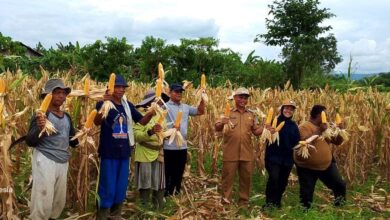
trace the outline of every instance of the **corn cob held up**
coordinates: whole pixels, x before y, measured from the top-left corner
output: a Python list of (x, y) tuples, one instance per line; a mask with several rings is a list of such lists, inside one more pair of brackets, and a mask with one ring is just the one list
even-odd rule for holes
[(82, 129), (77, 132), (76, 135), (70, 140), (74, 140), (78, 138), (81, 146), (84, 146), (85, 142), (89, 142), (90, 144), (94, 145), (94, 142), (92, 138), (89, 138), (91, 133), (92, 127), (93, 129), (94, 120), (97, 114), (97, 110), (95, 109), (90, 112), (84, 125)]
[[(112, 109), (116, 109), (115, 105), (109, 100), (105, 100), (99, 112), (102, 116), (103, 119), (107, 117), (110, 110)], [(115, 85), (115, 80), (116, 76), (115, 73), (112, 73), (110, 76), (108, 84), (108, 92), (111, 96), (113, 94)]]
[(277, 122), (277, 117), (275, 117), (273, 123), (272, 127), (275, 129), (275, 133), (273, 134), (272, 135), (273, 143), (276, 142), (277, 142), (277, 146), (279, 146), (279, 141), (280, 137), (279, 136), (279, 132), (283, 127), (285, 123), (283, 120), (279, 125), (276, 126)]
[(165, 138), (169, 137), (168, 144), (174, 143), (172, 142), (175, 141), (177, 147), (179, 147), (179, 149), (182, 145), (183, 147), (184, 139), (180, 131), (180, 127), (182, 116), (182, 112), (181, 110), (179, 111), (174, 124), (174, 127), (169, 129), (163, 133), (164, 138)]
[(46, 133), (47, 136), (49, 136), (57, 132), (57, 131), (52, 123), (46, 118), (46, 114), (47, 110), (50, 105), (52, 98), (52, 94), (50, 93), (46, 95), (40, 107), (36, 112), (36, 114), (39, 114), (45, 117), (45, 125), (41, 132), (40, 131), (39, 137)]
[[(260, 138), (260, 142), (263, 143), (267, 142), (267, 146), (268, 145), (274, 142), (273, 137), (270, 131), (264, 127), (263, 131)], [(271, 125), (272, 119), (274, 113), (274, 109), (271, 107), (268, 112), (266, 120), (265, 125)]]

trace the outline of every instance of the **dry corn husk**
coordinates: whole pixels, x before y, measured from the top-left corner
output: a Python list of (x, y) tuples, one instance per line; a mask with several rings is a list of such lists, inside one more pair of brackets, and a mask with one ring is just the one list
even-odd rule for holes
[(104, 94), (105, 94), (106, 90), (106, 88), (96, 88), (92, 89), (87, 92), (85, 91), (87, 90), (74, 90), (72, 89), (71, 93), (67, 96), (70, 97), (87, 97), (93, 100), (98, 101), (102, 99)]
[(339, 127), (335, 126), (333, 131), (333, 135), (334, 137), (341, 136), (343, 140), (343, 143), (341, 144), (345, 144), (344, 143), (349, 141), (350, 134), (348, 133), (346, 129), (340, 129)]
[[(157, 102), (153, 102), (147, 110), (147, 113), (154, 112), (156, 113), (158, 117), (162, 117), (165, 111)], [(161, 100), (162, 102), (162, 99)]]
[(297, 153), (298, 156), (300, 156), (305, 159), (309, 158), (310, 154), (309, 152), (309, 148), (314, 149), (316, 149), (314, 145), (310, 144), (320, 136), (318, 135), (314, 135), (310, 137), (303, 141), (299, 141), (298, 145), (297, 145), (293, 148)]
[(182, 82), (183, 86), (183, 89), (187, 90), (188, 89), (192, 88), (192, 82), (187, 80), (183, 80)]
[(206, 105), (209, 101), (208, 94), (207, 96), (206, 89), (204, 88), (200, 88), (202, 87), (198, 88), (198, 89), (195, 94), (196, 95), (194, 96), (198, 98), (198, 104), (203, 100)]
[(168, 144), (174, 143), (172, 142), (175, 141), (177, 147), (180, 148), (182, 147), (184, 143), (184, 139), (181, 133), (178, 129), (174, 127), (175, 128), (171, 128), (163, 132), (163, 136), (164, 138), (168, 138), (169, 136)]
[[(384, 110), (389, 103), (390, 93), (379, 92), (374, 89), (358, 90), (341, 94), (330, 89), (326, 92), (305, 90), (294, 91), (293, 89), (271, 89), (251, 89), (251, 98), (248, 105), (255, 108), (265, 109), (274, 103), (282, 102), (286, 97), (293, 99), (299, 107), (294, 114), (294, 118), (297, 124), (308, 120), (308, 113), (313, 104), (322, 103), (327, 106), (329, 115), (335, 115), (336, 111), (343, 115), (349, 115), (348, 124), (348, 131), (351, 135), (349, 142), (345, 143), (345, 147), (335, 148), (334, 154), (341, 173), (351, 183), (362, 182), (373, 174), (380, 175), (388, 181), (390, 177), (390, 159), (389, 155), (390, 131), (388, 112)], [(175, 202), (169, 212), (179, 218), (207, 219), (236, 219), (243, 218), (236, 211), (234, 202), (230, 207), (220, 204), (221, 197), (218, 191), (220, 186), (216, 184), (212, 185), (208, 180), (215, 179), (220, 182), (218, 167), (215, 172), (218, 176), (210, 176), (205, 180), (201, 180), (191, 173), (184, 181), (188, 190), (188, 197), (184, 193), (176, 198), (180, 199), (177, 206)], [(202, 151), (192, 151), (197, 159), (203, 153), (205, 157), (213, 153), (213, 163), (218, 164), (221, 154), (221, 140), (215, 137), (214, 122), (223, 111), (226, 100), (226, 95), (232, 91), (232, 83), (226, 83), (226, 87), (207, 88), (210, 100), (204, 116), (192, 118), (189, 122), (190, 131), (188, 135), (188, 140), (194, 142), (194, 146), (198, 146), (198, 140), (202, 140), (204, 145)], [(83, 194), (88, 195), (91, 202), (91, 189), (76, 186), (80, 175), (82, 185), (93, 187), (99, 170), (98, 168), (96, 150), (91, 148), (88, 155), (83, 151), (79, 154), (72, 154), (72, 158), (69, 164), (69, 188), (68, 192), (69, 198), (75, 199), (75, 203), (69, 204), (69, 213), (86, 213), (81, 204), (77, 199), (79, 191)], [(22, 82), (21, 86), (7, 89), (6, 105), (9, 115), (13, 115), (27, 105), (36, 110), (39, 106), (39, 94), (48, 77), (48, 72), (42, 71), (42, 79), (37, 80), (27, 75)], [(364, 209), (367, 204), (373, 209), (379, 212), (383, 212), (389, 209), (389, 202), (384, 206), (385, 194), (376, 189), (372, 198), (367, 195), (363, 195), (374, 202), (356, 204)], [(151, 88), (150, 84), (131, 82), (131, 86), (126, 90), (126, 96), (134, 103), (140, 102), (142, 98), (139, 94)], [(17, 129), (13, 129), (12, 139), (19, 137), (27, 132), (31, 111), (21, 117), (12, 123), (17, 123)], [(84, 101), (84, 99), (68, 99), (66, 105), (66, 110), (72, 114), (76, 101), (82, 100), (88, 108), (80, 114), (85, 119), (86, 113), (93, 108), (95, 103)], [(7, 72), (0, 76), (5, 77), (8, 86), (24, 76), (19, 72), (13, 73)], [(183, 96), (183, 102), (192, 105), (196, 105), (197, 100), (193, 98), (194, 89), (189, 89)], [(85, 155), (92, 156), (87, 158), (85, 164), (89, 164), (91, 172), (79, 174), (81, 161)], [(102, 89), (100, 100), (106, 89), (106, 85), (92, 80), (90, 91)], [(76, 89), (82, 90), (83, 80), (74, 80), (72, 85), (69, 80), (64, 82), (72, 87), (72, 92)], [(21, 176), (15, 171), (18, 164), (25, 165), (16, 159), (12, 164), (15, 169), (9, 170), (9, 176)], [(256, 169), (263, 169), (264, 164), (260, 164), (265, 151), (259, 151), (258, 161)], [(14, 211), (14, 213), (28, 213), (28, 208), (23, 204), (19, 204), (20, 212)], [(258, 139), (253, 138), (253, 144), (258, 144)], [(98, 135), (93, 135), (94, 140), (98, 140)], [(139, 218), (141, 219), (154, 218), (153, 216)], [(16, 152), (12, 150), (12, 157), (16, 156)], [(84, 150), (86, 148), (78, 148), (74, 151)], [(15, 184), (25, 185), (21, 181)], [(0, 215), (6, 213), (3, 208)], [(262, 212), (253, 212), (257, 216)], [(377, 134), (381, 135), (381, 139), (377, 138)], [(165, 219), (170, 217), (156, 217)], [(27, 148), (22, 148), (24, 153)], [(189, 197), (194, 207), (190, 203)], [(147, 213), (141, 211), (140, 214)]]
[(99, 109), (99, 114), (102, 114), (102, 119), (107, 118), (108, 114), (111, 109), (115, 109), (116, 111), (116, 108), (112, 101), (108, 100), (104, 101), (102, 106), (100, 110)]
[[(167, 113), (168, 115), (168, 111), (167, 110), (163, 110), (162, 114), (159, 117), (157, 124), (164, 127), (163, 128), (163, 130), (165, 130), (165, 126), (162, 125), (167, 125), (164, 123)], [(156, 135), (158, 139), (159, 144), (162, 144), (164, 139), (164, 133), (162, 130), (161, 132), (157, 132)]]
[(13, 220), (17, 220), (19, 219), (16, 214), (18, 210), (17, 209), (15, 194), (13, 187), (13, 183), (11, 173), (11, 162), (9, 152), (8, 150), (11, 144), (11, 140), (12, 134), (5, 134), (0, 136), (0, 173), (2, 174), (0, 177), (0, 188), (7, 191), (3, 192), (0, 192), (1, 196), (0, 197), (0, 217), (6, 219)]
[(268, 145), (272, 143), (273, 143), (273, 136), (269, 130), (264, 127), (263, 130), (263, 131), (260, 137), (260, 142), (262, 143), (266, 143), (267, 141), (267, 145)]
[(79, 141), (81, 146), (84, 146), (86, 142), (87, 142), (92, 145), (95, 146), (95, 143), (92, 137), (91, 138), (92, 134), (91, 132), (93, 128), (93, 121), (97, 114), (97, 110), (95, 109), (90, 112), (84, 125), (82, 129), (77, 132), (74, 137), (71, 138), (71, 140), (79, 139), (81, 141)]
[[(268, 145), (274, 142), (273, 136), (269, 130), (264, 126), (262, 133), (260, 137), (260, 143), (264, 144), (265, 142)], [(265, 125), (271, 125), (272, 119), (274, 113), (274, 109), (271, 107), (268, 112), (266, 116), (265, 116), (263, 112), (261, 112), (257, 107), (255, 112), (257, 116), (258, 115), (259, 118), (263, 118), (266, 117)]]

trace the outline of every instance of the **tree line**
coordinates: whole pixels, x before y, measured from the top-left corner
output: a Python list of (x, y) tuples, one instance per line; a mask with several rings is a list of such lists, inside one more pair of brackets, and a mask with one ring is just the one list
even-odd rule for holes
[(24, 72), (39, 77), (39, 65), (50, 71), (66, 71), (70, 70), (77, 75), (83, 75), (87, 73), (95, 80), (106, 80), (111, 72), (120, 73), (133, 80), (144, 82), (150, 82), (156, 78), (157, 66), (160, 61), (164, 65), (167, 80), (171, 82), (179, 82), (185, 79), (193, 81), (196, 86), (199, 82), (201, 73), (204, 72), (208, 77), (208, 83), (212, 86), (225, 86), (227, 79), (234, 84), (247, 87), (268, 88), (282, 87), (289, 80), (295, 89), (306, 88), (321, 88), (328, 84), (342, 91), (358, 86), (367, 86), (380, 85), (380, 88), (388, 91), (389, 73), (383, 73), (376, 77), (356, 82), (350, 79), (352, 58), (348, 70), (348, 76), (336, 76), (331, 74), (336, 65), (343, 60), (337, 50), (337, 38), (330, 32), (333, 28), (329, 25), (323, 26), (324, 21), (335, 16), (328, 8), (319, 8), (319, 0), (276, 0), (269, 6), (269, 17), (265, 21), (267, 32), (259, 34), (255, 37), (254, 41), (270, 46), (281, 46), (282, 50), (280, 56), (282, 61), (267, 60), (255, 55), (255, 51), (250, 52), (244, 60), (238, 52), (228, 48), (219, 48), (219, 40), (211, 37), (192, 39), (181, 39), (179, 44), (168, 44), (164, 39), (147, 36), (138, 48), (131, 44), (124, 38), (108, 37), (103, 41), (98, 39), (93, 43), (81, 46), (78, 42), (65, 44), (59, 42), (55, 48), (51, 47), (47, 49), (40, 42), (34, 49), (44, 56), (38, 57), (32, 57), (26, 56), (26, 49), (19, 43), (0, 33), (0, 70), (4, 71), (8, 69), (14, 71), (19, 68)]

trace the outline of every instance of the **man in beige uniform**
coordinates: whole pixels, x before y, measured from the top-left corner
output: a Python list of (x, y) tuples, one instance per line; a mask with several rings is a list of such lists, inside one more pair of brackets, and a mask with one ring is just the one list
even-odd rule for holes
[[(234, 93), (235, 108), (233, 108), (229, 118), (223, 116), (215, 123), (215, 128), (218, 133), (224, 130), (223, 139), (223, 159), (222, 180), (223, 202), (230, 203), (234, 179), (237, 169), (239, 174), (239, 205), (248, 205), (249, 196), (251, 188), (254, 154), (251, 142), (251, 134), (258, 136), (263, 132), (263, 127), (258, 125), (257, 120), (254, 113), (248, 110), (246, 107), (250, 95), (248, 90), (244, 88), (239, 88)], [(223, 129), (225, 125), (227, 128)]]

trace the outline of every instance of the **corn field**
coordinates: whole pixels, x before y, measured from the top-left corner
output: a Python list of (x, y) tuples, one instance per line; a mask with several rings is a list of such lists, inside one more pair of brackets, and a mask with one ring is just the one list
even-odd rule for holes
[[(333, 122), (337, 111), (344, 118), (347, 130), (351, 136), (349, 141), (340, 146), (334, 148), (334, 154), (342, 174), (347, 181), (357, 183), (362, 183), (371, 175), (379, 176), (384, 179), (390, 180), (390, 112), (385, 110), (386, 106), (390, 101), (390, 93), (380, 93), (372, 89), (351, 91), (344, 93), (339, 93), (328, 88), (313, 91), (307, 90), (295, 91), (291, 89), (270, 89), (262, 90), (249, 88), (251, 93), (249, 101), (249, 107), (266, 113), (270, 107), (277, 109), (285, 98), (293, 99), (297, 104), (297, 110), (294, 116), (295, 121), (299, 124), (308, 118), (311, 107), (315, 104), (321, 104), (326, 106), (329, 120)], [(59, 77), (63, 79), (66, 85), (72, 87), (72, 93), (67, 99), (64, 110), (70, 113), (76, 125), (83, 124), (88, 114), (95, 106), (96, 102), (105, 90), (105, 84), (90, 81), (90, 91), (84, 91), (84, 82), (88, 76), (81, 79), (74, 76), (73, 72), (50, 74), (42, 69), (42, 78), (37, 80), (19, 71), (15, 73), (7, 72), (1, 73), (0, 78), (5, 81), (6, 88), (4, 92), (0, 94), (0, 116), (0, 189), (17, 188), (21, 195), (27, 192), (31, 184), (28, 177), (31, 171), (31, 149), (23, 142), (17, 144), (10, 148), (11, 144), (27, 133), (31, 116), (40, 106), (39, 93), (49, 77)], [(196, 174), (190, 172), (188, 166), (184, 187), (184, 197), (194, 201), (196, 196), (192, 191), (197, 187), (188, 187), (188, 184), (204, 187), (190, 176), (196, 176), (218, 184), (220, 176), (217, 165), (221, 155), (221, 139), (217, 137), (214, 128), (214, 123), (223, 112), (227, 98), (234, 88), (228, 81), (225, 88), (208, 88), (207, 92), (209, 99), (205, 115), (191, 119), (189, 127), (189, 139), (191, 152), (192, 164), (196, 164)], [(95, 127), (93, 131), (93, 136), (82, 141), (81, 146), (73, 150), (69, 166), (67, 204), (67, 208), (82, 216), (92, 216), (92, 210), (88, 208), (88, 204), (94, 203), (96, 179), (98, 172), (98, 159), (97, 152), (99, 128)], [(15, 190), (11, 193), (0, 193), (0, 219), (18, 219), (18, 215), (28, 215), (28, 199), (16, 198)], [(218, 194), (213, 193), (200, 209), (197, 203), (188, 203), (192, 212), (187, 212), (179, 208), (175, 216), (178, 218), (191, 215), (214, 218), (214, 214), (223, 206), (215, 208), (216, 212), (211, 213), (206, 205), (215, 206)], [(154, 83), (148, 84), (130, 82), (126, 95), (131, 102), (136, 103), (141, 101), (146, 90), (154, 87)], [(261, 145), (257, 137), (253, 137), (253, 152), (256, 156), (256, 169), (264, 170), (264, 150), (266, 146)], [(183, 102), (193, 105), (197, 105), (197, 99), (193, 99), (196, 89), (190, 88), (184, 93)], [(210, 167), (205, 167), (205, 157), (211, 158)], [(178, 198), (174, 200), (180, 208), (182, 198)], [(19, 179), (15, 176), (24, 176)]]

